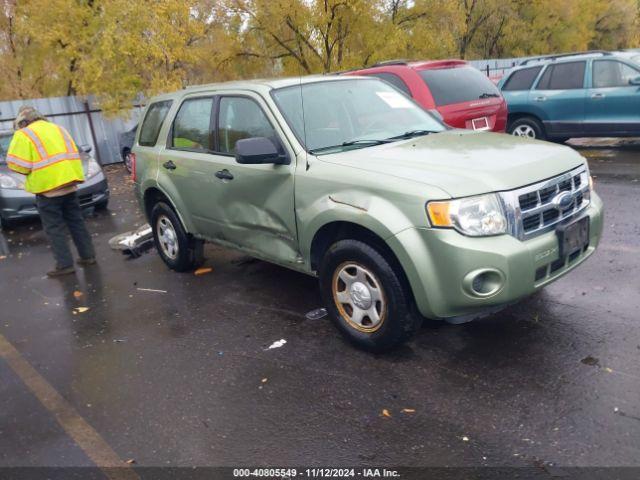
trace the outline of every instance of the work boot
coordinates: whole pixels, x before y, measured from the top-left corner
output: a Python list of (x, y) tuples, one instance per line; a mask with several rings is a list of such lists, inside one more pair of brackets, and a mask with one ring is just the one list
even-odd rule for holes
[(94, 256), (90, 258), (80, 258), (77, 260), (77, 264), (83, 266), (88, 266), (96, 264), (97, 262)]
[(57, 266), (54, 270), (47, 272), (47, 276), (51, 278), (65, 275), (70, 274), (75, 272), (75, 270), (73, 266), (68, 266), (70, 267), (59, 268)]

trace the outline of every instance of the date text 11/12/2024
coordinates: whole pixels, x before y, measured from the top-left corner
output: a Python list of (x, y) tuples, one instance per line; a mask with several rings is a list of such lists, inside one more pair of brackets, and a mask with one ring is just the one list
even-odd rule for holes
[(358, 469), (350, 468), (308, 468), (304, 469), (282, 468), (241, 468), (233, 470), (233, 478), (247, 478), (251, 477), (272, 478), (284, 479), (297, 478), (395, 478), (400, 477), (399, 471), (382, 468), (362, 468)]

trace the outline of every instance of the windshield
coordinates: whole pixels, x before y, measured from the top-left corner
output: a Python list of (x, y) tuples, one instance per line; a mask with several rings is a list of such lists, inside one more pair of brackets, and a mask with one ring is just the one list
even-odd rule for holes
[(11, 142), (12, 136), (11, 134), (8, 135), (0, 134), (0, 164), (4, 164), (6, 161), (5, 156), (6, 158), (6, 152), (8, 151), (10, 142)]
[(331, 153), (395, 141), (417, 135), (443, 131), (447, 128), (434, 117), (393, 87), (378, 79), (348, 79), (350, 80), (324, 81), (293, 86), (274, 90), (272, 96), (299, 140), (310, 153)]
[(463, 66), (454, 68), (422, 70), (418, 72), (430, 90), (435, 102), (436, 106), (441, 106), (471, 101), (486, 98), (497, 97), (501, 96), (498, 90), (491, 80), (484, 74), (475, 68), (470, 66)]

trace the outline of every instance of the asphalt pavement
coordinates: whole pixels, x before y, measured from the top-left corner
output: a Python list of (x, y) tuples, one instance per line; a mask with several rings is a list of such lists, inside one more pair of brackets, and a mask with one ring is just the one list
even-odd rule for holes
[(97, 247), (99, 265), (55, 281), (44, 276), (53, 261), (39, 222), (24, 222), (3, 233), (8, 249), (0, 263), (0, 466), (87, 466), (110, 461), (137, 466), (508, 466), (537, 468), (546, 473), (552, 466), (640, 466), (640, 142), (576, 143), (588, 158), (596, 189), (606, 204), (605, 228), (600, 249), (586, 263), (531, 298), (483, 320), (461, 325), (438, 324), (424, 327), (413, 342), (390, 354), (372, 355), (355, 349), (343, 340), (327, 319), (308, 320), (305, 313), (322, 306), (315, 279), (214, 246), (206, 246), (206, 265), (213, 270), (203, 275), (171, 273), (153, 250), (134, 260), (108, 247), (110, 237), (144, 224), (122, 166), (107, 168), (113, 196), (109, 209), (90, 216), (87, 221)]

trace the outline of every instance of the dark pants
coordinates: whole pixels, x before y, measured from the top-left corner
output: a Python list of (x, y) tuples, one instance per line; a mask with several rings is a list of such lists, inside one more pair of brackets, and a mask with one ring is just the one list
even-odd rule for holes
[(36, 203), (45, 232), (51, 244), (57, 268), (66, 268), (73, 265), (73, 258), (68, 245), (67, 234), (67, 227), (80, 256), (87, 259), (96, 257), (91, 238), (85, 224), (76, 192), (62, 196), (49, 198), (42, 195), (36, 195)]

